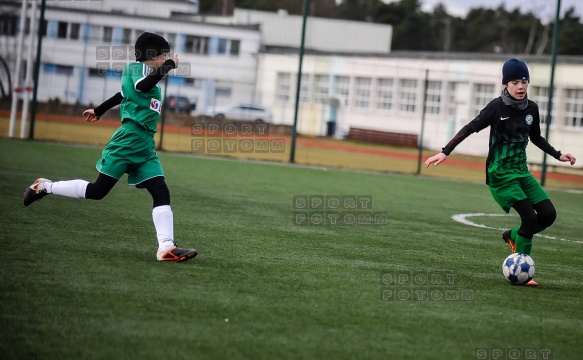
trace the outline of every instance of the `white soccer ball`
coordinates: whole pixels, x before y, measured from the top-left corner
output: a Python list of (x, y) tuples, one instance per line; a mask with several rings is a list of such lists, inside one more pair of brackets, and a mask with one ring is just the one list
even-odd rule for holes
[(502, 265), (503, 274), (507, 281), (514, 285), (523, 285), (530, 281), (534, 277), (535, 271), (535, 265), (533, 259), (529, 255), (525, 254), (513, 253), (507, 257), (504, 261)]

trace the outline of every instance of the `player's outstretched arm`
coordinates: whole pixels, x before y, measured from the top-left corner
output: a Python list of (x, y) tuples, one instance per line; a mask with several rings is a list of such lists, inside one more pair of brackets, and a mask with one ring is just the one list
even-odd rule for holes
[(572, 154), (568, 153), (564, 154), (562, 154), (559, 159), (560, 161), (565, 162), (570, 162), (570, 165), (574, 165), (576, 161), (576, 159)]
[(100, 118), (100, 117), (96, 115), (94, 109), (88, 109), (83, 112), (83, 116), (84, 116), (86, 121), (89, 122), (94, 122), (99, 120)]
[(102, 115), (110, 109), (120, 104), (123, 100), (123, 96), (120, 91), (113, 96), (95, 108), (93, 109), (88, 109), (83, 112), (83, 116), (85, 116), (87, 122), (94, 122), (99, 120)]
[(434, 165), (435, 166), (436, 166), (442, 163), (448, 157), (442, 152), (441, 152), (437, 154), (433, 156), (432, 156), (426, 160), (424, 164), (426, 168), (433, 163)]

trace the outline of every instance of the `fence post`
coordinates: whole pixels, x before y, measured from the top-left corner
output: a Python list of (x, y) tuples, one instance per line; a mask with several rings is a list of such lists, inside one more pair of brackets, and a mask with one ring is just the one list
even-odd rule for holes
[(426, 69), (425, 74), (424, 88), (423, 95), (422, 113), (421, 122), (421, 128), (420, 135), (418, 143), (418, 163), (416, 175), (420, 175), (421, 171), (421, 165), (423, 161), (422, 157), (423, 153), (423, 147), (424, 127), (425, 123), (426, 107), (428, 84), (428, 77), (429, 69)]

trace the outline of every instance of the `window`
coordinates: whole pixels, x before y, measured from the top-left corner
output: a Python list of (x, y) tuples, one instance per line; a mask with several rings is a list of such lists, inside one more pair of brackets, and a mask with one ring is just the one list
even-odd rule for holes
[(104, 67), (100, 67), (98, 68), (89, 68), (88, 75), (91, 77), (95, 77), (112, 76), (114, 75), (112, 69)]
[(389, 110), (392, 108), (393, 94), (393, 79), (377, 79), (376, 94), (377, 94), (376, 99), (376, 108), (382, 110)]
[(132, 42), (132, 29), (130, 29), (124, 28), (122, 34), (122, 44), (131, 44)]
[(208, 54), (208, 37), (204, 37), (189, 35), (187, 35), (185, 41), (185, 52), (193, 54)]
[(371, 90), (370, 91), (371, 83), (371, 78), (355, 77), (354, 96), (354, 106), (357, 108), (365, 109), (369, 108), (370, 104), (370, 100)]
[(49, 63), (45, 63), (43, 66), (43, 71), (47, 73), (54, 73), (62, 75), (66, 75), (69, 76), (73, 74), (73, 71), (74, 67), (72, 66), (62, 65)]
[(441, 100), (441, 81), (428, 81), (427, 91), (426, 106), (426, 112), (430, 114), (438, 115), (440, 114)]
[(230, 50), (229, 54), (231, 55), (238, 56), (240, 51), (240, 41), (238, 40), (231, 40), (230, 45)]
[(300, 90), (299, 99), (300, 103), (305, 103), (310, 102), (311, 98), (310, 89), (311, 88), (310, 81), (310, 75), (308, 74), (302, 74), (300, 83)]
[(412, 113), (416, 111), (416, 107), (417, 80), (411, 79), (402, 79), (399, 86), (400, 94), (400, 98), (399, 109), (404, 112)]
[(201, 88), (202, 86), (202, 80), (194, 78), (184, 78), (184, 85), (187, 86), (197, 88)]
[(329, 76), (325, 75), (315, 75), (315, 102), (317, 103), (324, 104), (328, 103), (329, 97)]
[(30, 18), (26, 18), (25, 23), (25, 34), (28, 35), (30, 34), (30, 28), (31, 30), (30, 22), (31, 24)]
[[(541, 124), (546, 124), (547, 122), (548, 105), (549, 87), (534, 87), (534, 86), (530, 88), (529, 94), (529, 98), (537, 103), (539, 107), (539, 111)], [(553, 94), (553, 104), (556, 104), (555, 99), (556, 87)], [(556, 112), (553, 107), (552, 116), (554, 120)]]
[(477, 115), (494, 97), (494, 85), (488, 84), (474, 84), (474, 102), (472, 105), (472, 113)]
[(104, 26), (103, 29), (103, 34), (102, 41), (107, 43), (111, 43), (112, 41), (113, 28), (108, 26)]
[(227, 50), (227, 40), (225, 39), (218, 39), (218, 44), (217, 53), (220, 54), (226, 54)]
[(63, 22), (59, 21), (58, 24), (57, 38), (66, 39), (67, 37), (68, 22)]
[(231, 88), (217, 87), (215, 90), (215, 95), (217, 96), (226, 97), (230, 97), (231, 95)]
[(290, 98), (291, 82), (291, 73), (277, 73), (276, 86), (276, 101), (284, 104), (288, 103)]
[(5, 12), (0, 18), (0, 35), (4, 35), (15, 36), (17, 33), (17, 26), (18, 17), (14, 15), (7, 15)]
[(100, 27), (96, 25), (89, 25), (88, 30), (88, 37), (87, 35), (88, 41), (95, 42), (99, 41), (100, 39), (99, 34), (100, 36)]
[(583, 129), (583, 89), (566, 89), (565, 103), (563, 125), (575, 127)]
[(350, 78), (346, 76), (335, 76), (334, 79), (333, 96), (339, 100), (341, 106), (347, 107), (349, 103), (350, 87)]
[(74, 40), (78, 40), (80, 37), (80, 24), (78, 23), (71, 23), (70, 30), (70, 34), (69, 38)]

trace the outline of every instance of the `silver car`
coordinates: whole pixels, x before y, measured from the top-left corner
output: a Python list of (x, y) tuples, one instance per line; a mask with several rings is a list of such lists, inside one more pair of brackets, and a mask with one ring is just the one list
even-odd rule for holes
[(203, 115), (217, 119), (226, 119), (244, 121), (267, 122), (271, 122), (272, 116), (271, 112), (266, 108), (261, 106), (249, 104), (230, 104), (232, 105), (211, 107)]

